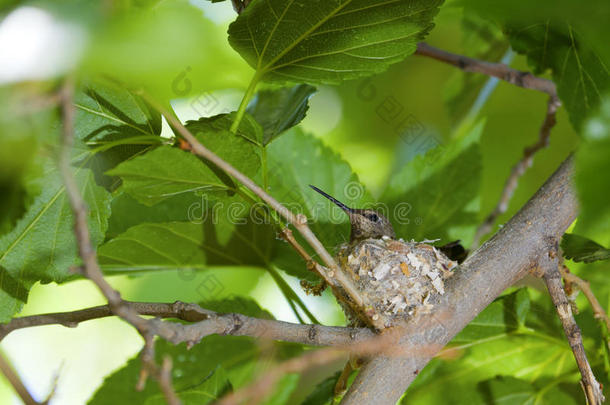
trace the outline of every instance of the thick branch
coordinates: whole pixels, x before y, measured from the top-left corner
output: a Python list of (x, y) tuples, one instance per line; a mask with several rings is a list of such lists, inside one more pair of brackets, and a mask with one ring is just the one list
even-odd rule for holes
[[(493, 237), (464, 262), (446, 284), (446, 293), (437, 300), (432, 314), (417, 316), (408, 323), (400, 343), (404, 347), (432, 345), (445, 345), (477, 315), (507, 288), (537, 266), (538, 262), (576, 217), (577, 211), (577, 202), (571, 185), (572, 159), (568, 158), (519, 212)], [(385, 404), (395, 404), (422, 368), (427, 364), (431, 357), (408, 359), (379, 356), (369, 361), (360, 372), (344, 399), (344, 404), (364, 404), (368, 403)]]
[[(341, 346), (372, 338), (374, 334), (369, 328), (354, 328), (296, 324), (280, 321), (255, 318), (235, 313), (221, 314), (202, 308), (195, 304), (187, 304), (179, 301), (174, 303), (150, 303), (122, 301), (124, 305), (140, 315), (147, 315), (162, 318), (174, 318), (195, 323), (191, 324), (183, 324), (154, 320), (155, 326), (152, 331), (162, 337), (176, 344), (186, 342), (191, 345), (200, 341), (203, 337), (214, 334), (257, 337), (273, 340), (281, 340), (311, 345)], [(0, 325), (0, 340), (14, 330), (37, 326), (56, 324), (74, 328), (81, 322), (115, 315), (108, 304), (76, 311), (45, 314), (16, 318), (5, 324)]]
[(498, 78), (514, 85), (525, 88), (540, 91), (546, 93), (554, 99), (558, 99), (557, 94), (556, 86), (553, 81), (535, 76), (529, 72), (519, 71), (501, 63), (494, 63), (475, 59), (441, 50), (422, 42), (418, 44), (415, 54), (432, 58), (439, 61), (455, 66), (467, 72), (475, 72)]

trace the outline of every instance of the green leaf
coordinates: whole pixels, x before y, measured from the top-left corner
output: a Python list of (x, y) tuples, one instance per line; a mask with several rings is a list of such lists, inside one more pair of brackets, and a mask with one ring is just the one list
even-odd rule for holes
[(133, 227), (101, 246), (98, 255), (103, 271), (116, 273), (183, 269), (204, 270), (213, 265), (233, 265), (264, 266), (268, 258), (273, 240), (273, 234), (268, 227), (257, 225), (245, 225), (236, 227), (224, 232), (222, 228), (214, 228), (195, 223), (176, 222), (172, 223), (145, 223)]
[[(208, 117), (203, 117), (197, 120), (193, 120), (187, 121), (186, 125), (191, 131), (203, 134), (212, 133), (218, 133), (229, 129), (236, 118), (236, 112), (231, 112)], [(236, 132), (237, 135), (247, 140), (256, 145), (261, 146), (263, 139), (263, 129), (257, 120), (249, 114), (244, 114), (239, 127)]]
[(282, 88), (271, 90), (263, 90), (257, 93), (255, 97), (248, 106), (247, 110), (263, 128), (263, 145), (267, 145), (278, 136), (290, 128), (298, 124), (304, 117), (309, 107), (308, 100), (316, 91), (315, 87), (303, 84), (288, 88)]
[[(202, 383), (191, 389), (187, 389), (176, 394), (183, 405), (204, 405), (216, 400), (229, 392), (234, 390), (223, 367), (219, 366)], [(160, 394), (152, 395), (143, 403), (146, 405), (164, 405), (168, 403), (163, 394), (159, 393)], [(155, 382), (152, 381), (148, 384)]]
[(462, 330), (453, 340), (454, 343), (466, 343), (488, 338), (503, 336), (514, 332), (525, 325), (525, 320), (530, 308), (530, 301), (527, 289), (523, 288), (513, 293), (506, 295), (500, 297), (493, 302)]
[(600, 103), (600, 95), (610, 89), (610, 72), (600, 57), (591, 49), (587, 45), (569, 23), (553, 25), (548, 22), (535, 26), (526, 27), (520, 24), (512, 25), (506, 29), (512, 45), (515, 50), (528, 56), (528, 61), (535, 71), (539, 73), (547, 69), (551, 69), (558, 93), (569, 114), (571, 121), (576, 129), (580, 129), (584, 120), (591, 112), (596, 110)]
[(142, 204), (151, 206), (168, 198), (179, 194), (197, 192), (208, 194), (218, 192), (225, 192), (231, 189), (214, 172), (214, 171), (194, 155), (171, 146), (162, 146), (143, 155), (122, 163), (113, 169), (107, 172), (107, 174), (120, 177), (123, 181), (124, 190)]
[(191, 193), (184, 193), (169, 197), (158, 203), (153, 206), (148, 206), (141, 204), (121, 188), (113, 194), (112, 205), (112, 213), (109, 219), (108, 229), (106, 233), (106, 239), (113, 238), (134, 226), (144, 223), (185, 222), (191, 221), (200, 222), (206, 220), (206, 207), (208, 203), (204, 195), (199, 195), (195, 192)]
[(581, 399), (575, 391), (574, 387), (568, 384), (563, 384), (555, 379), (547, 379), (535, 384), (530, 383), (524, 380), (508, 376), (497, 376), (488, 380), (482, 381), (477, 384), (477, 389), (481, 394), (480, 404), (498, 403), (533, 404), (546, 404), (550, 405), (557, 404), (579, 404)]
[[(157, 363), (166, 355), (171, 356), (173, 361), (172, 379), (175, 392), (187, 403), (208, 403), (204, 400), (211, 400), (231, 387), (237, 389), (266, 371), (258, 361), (262, 355), (261, 350), (254, 339), (246, 337), (223, 336), (213, 335), (205, 338), (189, 350), (185, 344), (175, 346), (163, 340), (156, 341), (155, 352)], [(137, 356), (127, 362), (125, 366), (108, 376), (88, 403), (92, 405), (101, 405), (140, 404), (158, 400), (161, 394), (157, 383), (152, 380), (148, 381), (144, 390), (139, 392), (134, 389), (141, 367), (141, 359)], [(252, 316), (269, 314), (250, 299), (227, 300), (223, 305), (227, 312), (238, 312), (245, 307)], [(283, 381), (279, 394), (284, 397), (294, 383), (294, 377), (290, 377), (287, 381)], [(196, 394), (204, 391), (214, 395), (214, 398), (207, 398)], [(267, 351), (264, 355), (266, 368), (270, 359)], [(291, 356), (301, 353), (300, 349), (290, 352)], [(281, 348), (282, 344), (274, 343), (275, 348)], [(278, 354), (287, 353), (279, 349)], [(205, 301), (202, 306), (207, 308)]]
[[(177, 194), (196, 192), (209, 196), (221, 196), (234, 193), (237, 186), (227, 175), (209, 162), (202, 160), (190, 153), (168, 146), (164, 146), (121, 164), (107, 173), (111, 175), (120, 176), (124, 183), (124, 190), (143, 204), (151, 206)], [(251, 118), (244, 119), (236, 135), (231, 133), (226, 128), (230, 125), (232, 115), (225, 114), (209, 118), (202, 118), (197, 121), (188, 121), (185, 126), (208, 148), (249, 177), (254, 177), (260, 166), (260, 160), (253, 140), (262, 138), (262, 128)]]
[(564, 234), (561, 243), (562, 250), (565, 257), (576, 262), (581, 262), (590, 263), (595, 261), (606, 260), (610, 259), (610, 250), (587, 238), (573, 234)]
[[(458, 404), (479, 404), (500, 403), (501, 399), (513, 404), (509, 391), (517, 398), (532, 394), (527, 403), (553, 404), (558, 403), (576, 404), (583, 402), (583, 395), (578, 384), (580, 375), (568, 344), (565, 339), (554, 309), (547, 297), (543, 297), (544, 308), (530, 301), (526, 290), (522, 289), (494, 301), (453, 340), (445, 354), (433, 360), (426, 366), (406, 393), (409, 404), (447, 403)], [(447, 401), (447, 392), (451, 392), (451, 400)], [(509, 382), (515, 383), (510, 387)], [(531, 304), (532, 310), (528, 311)]]
[(154, 145), (160, 145), (164, 140), (160, 137), (161, 129), (161, 118), (160, 114), (147, 105), (142, 98), (133, 94), (119, 85), (108, 80), (86, 81), (75, 95), (74, 103), (76, 107), (75, 120), (75, 137), (90, 148), (96, 154), (92, 157), (88, 156), (87, 165), (95, 172), (98, 183), (113, 188), (117, 185), (117, 180), (106, 177), (102, 174), (122, 162), (143, 153)]
[(584, 140), (577, 150), (575, 160), (575, 181), (580, 204), (580, 212), (574, 232), (579, 234), (597, 240), (606, 245), (610, 243), (610, 206), (607, 200), (606, 190), (610, 190), (610, 177), (604, 174), (610, 173), (610, 130), (610, 93), (605, 98), (598, 112), (585, 124)]
[(244, 174), (252, 178), (256, 175), (260, 167), (260, 159), (257, 146), (262, 141), (262, 129), (254, 119), (246, 115), (242, 120), (236, 134), (232, 134), (229, 130), (230, 125), (233, 121), (235, 113), (202, 118), (196, 121), (188, 121), (185, 126), (193, 133), (202, 144), (239, 170)]
[[(20, 309), (27, 298), (27, 291), (36, 281), (49, 282), (61, 282), (69, 277), (69, 268), (79, 262), (77, 248), (73, 230), (72, 212), (62, 182), (56, 170), (39, 179), (43, 186), (40, 194), (29, 207), (24, 215), (17, 223), (14, 229), (0, 239), (0, 309), (0, 321), (5, 322)], [(75, 173), (77, 184), (89, 209), (88, 223), (92, 244), (96, 246), (103, 241), (110, 212), (110, 196), (108, 192), (95, 184), (91, 171), (84, 169), (77, 169)]]
[(495, 378), (479, 382), (476, 387), (485, 392), (489, 396), (490, 402), (495, 403), (501, 402), (525, 404), (536, 400), (536, 391), (532, 384), (520, 379), (506, 376), (497, 376)]
[(265, 267), (274, 255), (275, 241), (275, 233), (271, 225), (260, 221), (260, 217), (251, 214), (251, 206), (237, 196), (230, 199), (223, 199), (216, 201), (202, 200), (189, 208), (190, 222), (145, 223), (134, 226), (110, 240), (100, 247), (98, 255), (103, 271), (117, 273), (181, 269), (204, 270), (213, 265), (250, 266)]
[(291, 400), (293, 392), (297, 389), (299, 385), (300, 375), (296, 374), (285, 374), (275, 385), (275, 389), (272, 393), (268, 395), (267, 399), (262, 403), (265, 405), (278, 405), (289, 404), (293, 403)]
[(249, 5), (229, 28), (229, 43), (257, 72), (257, 76), (266, 80), (317, 83), (337, 83), (344, 80), (373, 74), (385, 70), (390, 64), (398, 62), (415, 51), (417, 42), (423, 39), (433, 26), (432, 20), (443, 1), (401, 0), (396, 1), (378, 0), (296, 0), (287, 2), (283, 0), (258, 0)]
[(203, 228), (199, 224), (184, 222), (141, 224), (130, 228), (124, 233), (110, 240), (101, 246), (98, 251), (98, 257), (104, 271), (140, 271), (185, 268), (200, 268), (206, 264), (206, 256), (203, 247)]
[(334, 396), (334, 389), (337, 382), (341, 374), (340, 371), (328, 377), (316, 385), (313, 392), (310, 393), (301, 405), (324, 405), (332, 403)]
[[(156, 341), (155, 352), (157, 362), (161, 361), (165, 355), (170, 355), (173, 361), (172, 379), (174, 390), (179, 394), (184, 391), (192, 390), (212, 378), (219, 368), (226, 370), (229, 380), (233, 386), (240, 385), (251, 377), (254, 371), (254, 361), (259, 357), (259, 350), (252, 339), (243, 337), (223, 336), (209, 336), (189, 350), (184, 343), (176, 346), (162, 340)], [(138, 380), (141, 364), (141, 359), (137, 356), (127, 362), (125, 366), (108, 376), (88, 403), (92, 405), (119, 404), (142, 404), (150, 398), (156, 398), (161, 394), (157, 383), (153, 380), (148, 381), (143, 391), (136, 391), (134, 388)]]
[(25, 191), (22, 186), (16, 181), (14, 182), (0, 183), (0, 193), (3, 197), (0, 201), (0, 212), (4, 213), (0, 219), (0, 237), (11, 230), (12, 230), (19, 218), (24, 214), (25, 210), (24, 202), (25, 198)]
[[(472, 228), (477, 222), (477, 216), (468, 210), (467, 205), (477, 196), (481, 175), (481, 159), (478, 143), (484, 124), (479, 122), (469, 133), (447, 145), (440, 145), (423, 155), (418, 156), (405, 165), (391, 180), (388, 188), (382, 196), (382, 201), (388, 203), (390, 212), (394, 213), (394, 227), (398, 236), (410, 239), (441, 239), (448, 242), (450, 227), (468, 226)], [(470, 237), (470, 231), (458, 236), (464, 241)]]
[(107, 80), (97, 80), (84, 83), (82, 90), (75, 94), (74, 103), (76, 107), (75, 122), (75, 136), (90, 145), (95, 142), (98, 146), (102, 142), (111, 139), (139, 136), (158, 136), (161, 132), (161, 117), (159, 113), (153, 110), (140, 98), (119, 85)]
[[(589, 115), (596, 111), (601, 101), (601, 96), (610, 90), (610, 57), (599, 52), (591, 43), (592, 34), (585, 24), (590, 25), (589, 18), (583, 19), (572, 2), (557, 2), (549, 0), (538, 2), (532, 7), (531, 3), (526, 1), (497, 1), (492, 3), (482, 0), (467, 0), (466, 3), (482, 14), (496, 20), (503, 28), (514, 50), (527, 56), (528, 62), (536, 74), (551, 69), (553, 81), (557, 84), (558, 94), (567, 110), (574, 128), (580, 131), (585, 120)], [(596, 3), (605, 8), (602, 2), (588, 2), (584, 8), (591, 13), (598, 13)], [(532, 9), (530, 13), (523, 13), (524, 8)]]
[[(348, 163), (318, 139), (301, 131), (298, 126), (268, 146), (269, 172), (269, 187), (271, 195), (294, 212), (306, 215), (310, 222), (310, 227), (324, 245), (332, 250), (341, 243), (349, 240), (349, 221), (344, 212), (310, 188), (309, 183), (316, 186), (350, 206), (363, 208), (373, 206), (373, 200), (366, 188), (359, 183), (358, 178), (352, 171)], [(281, 244), (276, 259), (278, 266), (292, 275), (312, 280), (316, 278), (285, 244)]]

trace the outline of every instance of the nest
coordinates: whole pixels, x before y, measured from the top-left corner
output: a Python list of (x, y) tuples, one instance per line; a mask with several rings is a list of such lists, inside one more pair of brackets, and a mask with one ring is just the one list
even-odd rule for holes
[[(337, 255), (337, 259), (345, 274), (353, 280), (364, 301), (363, 312), (367, 317), (376, 321), (380, 320), (388, 328), (412, 317), (417, 313), (429, 313), (433, 307), (432, 302), (435, 295), (444, 295), (444, 281), (453, 274), (452, 270), (457, 266), (457, 262), (451, 260), (435, 247), (423, 242), (396, 240), (385, 237), (381, 239), (367, 239), (356, 243), (340, 245)], [(345, 300), (340, 300), (352, 326), (362, 326), (361, 318)]]

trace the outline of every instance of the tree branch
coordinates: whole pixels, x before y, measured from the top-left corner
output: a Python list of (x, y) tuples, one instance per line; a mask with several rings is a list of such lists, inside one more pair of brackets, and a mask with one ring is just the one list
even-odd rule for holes
[[(518, 213), (497, 233), (463, 263), (446, 283), (446, 294), (437, 298), (432, 314), (417, 316), (406, 324), (399, 345), (406, 347), (436, 344), (443, 347), (479, 313), (507, 288), (537, 266), (540, 258), (547, 254), (553, 244), (577, 216), (577, 201), (571, 185), (572, 159), (568, 158)], [(410, 359), (379, 356), (366, 363), (345, 396), (343, 402), (348, 405), (370, 403), (372, 399), (378, 404), (395, 404), (421, 370), (428, 362), (432, 356)]]
[(480, 60), (448, 52), (432, 46), (424, 42), (419, 42), (415, 54), (432, 58), (439, 61), (455, 66), (467, 72), (472, 72), (479, 73), (498, 78), (514, 85), (543, 92), (558, 100), (556, 86), (553, 81), (535, 76), (529, 72), (519, 71), (501, 63), (494, 63)]
[[(57, 324), (67, 327), (76, 327), (80, 322), (107, 317), (115, 315), (108, 304), (75, 311), (52, 313), (15, 318), (8, 323), (4, 324), (0, 324), (0, 340), (13, 331), (19, 329), (40, 326)], [(172, 304), (168, 303), (151, 303), (122, 301), (124, 305), (129, 307), (135, 312), (141, 315), (150, 315), (163, 318), (175, 318), (193, 322), (202, 320), (206, 318), (207, 312), (198, 306), (177, 302)]]
[[(236, 313), (222, 314), (202, 308), (198, 305), (185, 303), (178, 301), (174, 303), (151, 303), (123, 301), (124, 305), (140, 315), (154, 316), (161, 318), (173, 318), (195, 323), (187, 325), (169, 322), (158, 323), (154, 331), (158, 335), (176, 344), (186, 342), (190, 345), (197, 343), (204, 337), (213, 334), (256, 337), (274, 340), (281, 340), (317, 346), (333, 346), (350, 344), (376, 336), (370, 329), (297, 324), (280, 321), (255, 318)], [(115, 315), (108, 304), (75, 311), (44, 314), (15, 318), (8, 323), (0, 325), (0, 340), (14, 330), (31, 327), (56, 324), (74, 328), (81, 322)]]
[(580, 329), (576, 323), (572, 313), (572, 308), (562, 285), (561, 278), (559, 258), (560, 253), (558, 248), (559, 238), (557, 238), (555, 244), (545, 257), (542, 258), (540, 267), (543, 272), (543, 278), (562, 324), (566, 336), (573, 353), (580, 372), (582, 377), (581, 384), (589, 405), (601, 405), (605, 399), (603, 395), (601, 385), (596, 379), (587, 358), (582, 340), (582, 335)]

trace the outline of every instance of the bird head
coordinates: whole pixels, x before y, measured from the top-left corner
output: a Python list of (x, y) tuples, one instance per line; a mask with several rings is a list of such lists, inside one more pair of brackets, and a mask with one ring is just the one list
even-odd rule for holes
[(380, 238), (384, 236), (395, 238), (395, 234), (392, 225), (388, 219), (377, 211), (370, 209), (355, 209), (347, 206), (318, 188), (310, 184), (310, 187), (341, 208), (349, 217), (351, 225), (351, 231), (350, 242), (362, 240), (370, 238)]

